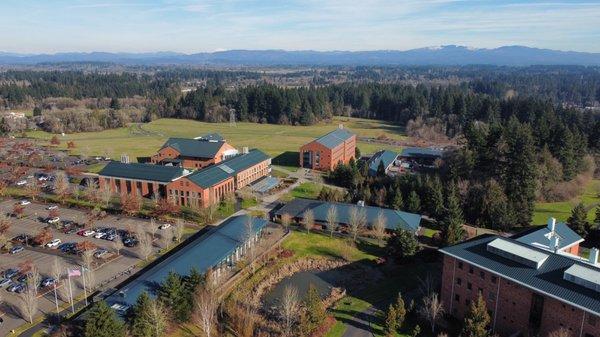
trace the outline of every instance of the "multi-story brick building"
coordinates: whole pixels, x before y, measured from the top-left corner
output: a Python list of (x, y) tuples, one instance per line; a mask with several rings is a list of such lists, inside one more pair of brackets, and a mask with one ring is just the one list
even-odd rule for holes
[(238, 154), (237, 150), (229, 144), (218, 134), (209, 134), (194, 139), (178, 138), (169, 138), (161, 148), (150, 159), (153, 164), (169, 164), (189, 169), (199, 169), (210, 165), (219, 163)]
[(553, 251), (537, 247), (514, 239), (491, 235), (484, 235), (456, 245), (440, 249), (443, 254), (443, 264), (441, 298), (448, 314), (462, 320), (467, 312), (470, 304), (480, 293), (485, 300), (491, 319), (490, 329), (501, 336), (547, 336), (551, 332), (563, 328), (570, 332), (573, 337), (600, 337), (600, 267), (598, 263), (598, 250), (592, 250), (589, 261), (559, 250)]
[(225, 195), (229, 194), (270, 174), (271, 158), (259, 150), (255, 149), (233, 157), (219, 163), (192, 172), (179, 167), (149, 164), (110, 162), (99, 172), (99, 184), (101, 189), (108, 188), (113, 192), (122, 196), (129, 195), (139, 195), (143, 197), (150, 197), (154, 195), (167, 198), (176, 204), (196, 208), (202, 208), (220, 202)]
[(347, 164), (351, 158), (355, 158), (356, 140), (356, 136), (346, 129), (341, 126), (339, 128), (309, 143), (304, 145), (300, 148), (299, 161), (301, 167), (324, 171), (332, 171), (339, 163)]

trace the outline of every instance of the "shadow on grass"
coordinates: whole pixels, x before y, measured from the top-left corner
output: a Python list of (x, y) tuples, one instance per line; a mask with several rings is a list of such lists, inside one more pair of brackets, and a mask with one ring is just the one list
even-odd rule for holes
[(277, 156), (272, 159), (272, 164), (276, 165), (285, 166), (299, 166), (299, 152), (293, 151), (286, 151)]

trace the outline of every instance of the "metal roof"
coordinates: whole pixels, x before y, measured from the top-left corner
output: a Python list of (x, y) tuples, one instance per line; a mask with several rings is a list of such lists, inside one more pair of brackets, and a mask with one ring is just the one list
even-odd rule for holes
[(387, 150), (383, 150), (376, 153), (370, 158), (368, 162), (369, 168), (369, 175), (376, 175), (379, 166), (381, 162), (383, 162), (384, 168), (388, 168), (396, 159), (398, 155), (397, 153), (392, 151)]
[(359, 206), (351, 204), (296, 198), (288, 203), (278, 210), (275, 214), (280, 216), (286, 214), (296, 218), (301, 218), (304, 212), (309, 209), (313, 210), (315, 220), (323, 223), (327, 223), (327, 212), (331, 206), (335, 206), (337, 211), (338, 223), (349, 224), (350, 214), (352, 208), (356, 207), (360, 210), (364, 210), (367, 220), (367, 225), (370, 227), (381, 211), (385, 219), (386, 223), (386, 228), (393, 230), (397, 228), (401, 228), (414, 233), (418, 230), (421, 218), (421, 215), (389, 209), (370, 206)]
[(121, 178), (142, 180), (164, 182), (170, 182), (184, 175), (184, 169), (179, 167), (136, 163), (128, 163), (128, 164), (115, 161), (110, 161), (98, 174), (101, 176), (116, 177)]
[(354, 134), (348, 130), (344, 128), (338, 128), (322, 136), (315, 140), (317, 142), (330, 149), (332, 149), (338, 146), (343, 143), (347, 140), (351, 138)]
[(256, 149), (253, 149), (247, 153), (236, 156), (226, 160), (218, 164), (209, 166), (191, 174), (186, 178), (203, 188), (208, 188), (217, 184), (235, 175), (239, 172), (249, 168), (270, 158), (270, 157), (261, 151)]
[(491, 252), (520, 263), (533, 267), (538, 268), (548, 259), (549, 255), (526, 246), (519, 245), (503, 238), (498, 238), (487, 244), (487, 250)]
[(434, 148), (423, 148), (413, 147), (409, 147), (403, 149), (400, 155), (401, 157), (416, 158), (435, 158), (442, 157), (443, 153), (443, 150)]
[[(151, 268), (147, 270), (117, 292), (105, 299), (109, 305), (118, 304), (133, 305), (139, 296), (144, 290), (153, 296), (160, 285), (166, 278), (169, 272), (174, 272), (183, 276), (188, 275), (192, 268), (196, 268), (199, 272), (203, 273), (232, 255), (238, 247), (242, 246), (245, 240), (246, 232), (246, 216), (237, 216), (228, 219), (211, 231), (188, 243), (182, 248)], [(253, 232), (258, 233), (267, 225), (268, 221), (253, 217)]]
[(187, 157), (210, 158), (214, 158), (218, 152), (225, 143), (224, 141), (209, 141), (202, 139), (173, 138), (169, 138), (161, 148), (171, 147), (179, 152), (181, 156)]
[(564, 279), (577, 283), (587, 288), (600, 292), (600, 270), (594, 270), (590, 268), (579, 265), (573, 265), (566, 270), (564, 274)]
[[(554, 251), (555, 248), (562, 249), (583, 241), (585, 240), (563, 223), (556, 223), (555, 228), (555, 233), (553, 234), (550, 229), (546, 226), (537, 227), (522, 233), (519, 233), (511, 238), (523, 243), (550, 251)], [(555, 234), (559, 238), (558, 243), (559, 243), (558, 247), (554, 247), (554, 240)]]
[(574, 283), (563, 278), (564, 272), (569, 268), (575, 265), (594, 271), (600, 271), (599, 268), (560, 254), (550, 253), (538, 248), (532, 247), (513, 239), (503, 238), (513, 243), (548, 255), (547, 259), (538, 269), (532, 268), (503, 257), (487, 250), (488, 243), (500, 237), (493, 235), (484, 235), (453, 246), (442, 248), (440, 252), (474, 265), (538, 292), (569, 304), (596, 315), (600, 315), (600, 297), (595, 291)]

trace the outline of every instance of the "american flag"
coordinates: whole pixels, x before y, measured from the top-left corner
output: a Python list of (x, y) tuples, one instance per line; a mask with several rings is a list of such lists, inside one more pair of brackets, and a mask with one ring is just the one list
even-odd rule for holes
[(71, 277), (77, 277), (81, 276), (81, 271), (78, 269), (69, 269), (68, 272), (68, 276)]

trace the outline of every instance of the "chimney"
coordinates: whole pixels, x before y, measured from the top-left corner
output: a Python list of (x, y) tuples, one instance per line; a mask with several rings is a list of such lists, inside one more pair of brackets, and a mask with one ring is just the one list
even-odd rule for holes
[(559, 248), (560, 244), (559, 242), (559, 238), (560, 237), (556, 236), (554, 238), (554, 251), (557, 252)]
[(127, 164), (131, 163), (130, 162), (129, 157), (127, 154), (122, 154), (121, 157), (121, 162)]
[(247, 147), (243, 147), (242, 150), (242, 154), (248, 154), (249, 152), (249, 148)]
[(589, 264), (590, 262), (593, 266), (594, 265), (598, 264), (599, 261), (598, 260), (600, 252), (598, 248), (592, 248), (591, 250), (590, 248), (589, 259)]
[(363, 207), (365, 206), (365, 201), (361, 200), (360, 199), (357, 203), (358, 206)]
[(547, 228), (553, 233), (555, 232), (556, 224), (556, 219), (552, 217), (551, 216), (548, 220), (547, 224)]

